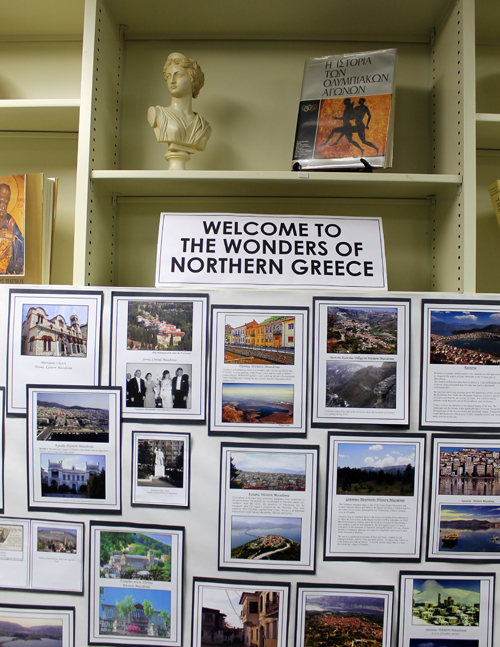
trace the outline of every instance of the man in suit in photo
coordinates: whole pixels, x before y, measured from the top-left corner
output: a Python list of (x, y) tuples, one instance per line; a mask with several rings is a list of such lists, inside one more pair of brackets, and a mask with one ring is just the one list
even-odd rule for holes
[(146, 393), (146, 387), (144, 379), (141, 378), (141, 370), (136, 370), (133, 377), (127, 383), (127, 406), (136, 407), (144, 407), (144, 400)]
[(176, 371), (176, 375), (172, 381), (173, 408), (187, 408), (187, 399), (189, 392), (189, 377), (187, 374), (183, 374), (183, 369), (179, 367)]

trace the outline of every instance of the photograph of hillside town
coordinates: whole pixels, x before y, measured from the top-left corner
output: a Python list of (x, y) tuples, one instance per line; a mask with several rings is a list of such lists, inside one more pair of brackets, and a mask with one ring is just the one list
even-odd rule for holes
[(268, 490), (305, 491), (306, 481), (306, 458), (304, 454), (280, 452), (263, 452), (237, 451), (230, 454), (230, 488), (237, 489)]
[(77, 534), (76, 530), (67, 528), (56, 528), (50, 527), (39, 527), (37, 530), (37, 552), (77, 553)]
[(378, 597), (332, 594), (306, 594), (304, 642), (304, 647), (318, 647), (323, 646), (350, 647), (354, 645), (361, 645), (365, 647), (382, 647), (384, 620), (384, 599)]
[(223, 383), (222, 388), (222, 422), (237, 423), (248, 423), (269, 425), (274, 424), (293, 424), (293, 413), (294, 389), (293, 384), (282, 385), (278, 384), (232, 383)]
[[(180, 440), (138, 440), (138, 454), (137, 485), (147, 487), (182, 488), (184, 483), (184, 441)], [(156, 464), (164, 469), (159, 470), (155, 469)]]
[(45, 392), (36, 394), (37, 414), (37, 441), (74, 442), (94, 442), (105, 443), (109, 442), (109, 394), (89, 390), (78, 393), (53, 393)]
[(25, 613), (13, 616), (10, 610), (6, 609), (0, 611), (0, 646), (5, 647), (63, 647), (63, 633), (62, 620), (55, 618), (48, 618), (45, 620), (41, 617), (39, 612), (30, 617)]
[(480, 647), (479, 640), (475, 639), (453, 638), (438, 638), (429, 637), (425, 638), (410, 638), (409, 647)]
[(192, 351), (193, 302), (185, 301), (136, 301), (130, 300), (128, 306), (127, 350)]
[(439, 447), (439, 479), (438, 494), (443, 495), (468, 496), (500, 496), (500, 447), (470, 447), (466, 448), (458, 446)]
[(498, 505), (442, 505), (440, 513), (440, 523), (439, 532), (440, 544), (439, 551), (448, 551), (478, 553), (500, 553), (500, 510)]
[(40, 453), (41, 475), (41, 492), (42, 496), (57, 498), (65, 498), (69, 499), (76, 498), (106, 499), (105, 459), (104, 455), (54, 454)]
[(368, 354), (397, 354), (397, 308), (373, 307), (342, 307), (332, 306), (327, 308), (327, 353)]
[(480, 612), (480, 580), (468, 579), (413, 579), (412, 625), (463, 626), (479, 626)]
[(283, 517), (275, 517), (231, 516), (231, 559), (274, 560), (300, 561), (302, 522), (301, 518)]
[(22, 310), (21, 355), (35, 356), (85, 358), (87, 354), (88, 324), (88, 306), (46, 305), (42, 306), (24, 304)]
[(430, 336), (430, 364), (437, 364), (500, 365), (500, 311), (433, 311), (431, 313)]
[(201, 604), (201, 635), (198, 640), (193, 641), (193, 647), (205, 647), (209, 645), (230, 643), (233, 647), (265, 645), (267, 647), (276, 647), (278, 643), (278, 635), (280, 623), (280, 592), (272, 591), (226, 587), (220, 584), (209, 584), (202, 587)]
[(132, 580), (148, 580), (170, 582), (171, 578), (171, 535), (164, 533), (153, 534), (149, 533), (136, 533), (112, 531), (100, 531), (100, 576), (106, 578)]
[(372, 362), (340, 361), (336, 360), (326, 362), (326, 408), (375, 408), (392, 409), (396, 407), (396, 362)]
[(104, 636), (118, 636), (138, 638), (142, 636), (146, 638), (169, 638), (171, 626), (171, 591), (154, 589), (99, 587), (99, 635)]
[(355, 493), (374, 496), (378, 495), (389, 496), (414, 496), (415, 484), (415, 445), (408, 444), (356, 443), (337, 443), (337, 494), (344, 495)]
[(224, 363), (229, 364), (243, 364), (252, 365), (281, 364), (294, 365), (295, 337), (295, 316), (270, 316), (263, 319), (257, 315), (258, 321), (248, 315), (226, 315), (225, 320), (225, 330)]

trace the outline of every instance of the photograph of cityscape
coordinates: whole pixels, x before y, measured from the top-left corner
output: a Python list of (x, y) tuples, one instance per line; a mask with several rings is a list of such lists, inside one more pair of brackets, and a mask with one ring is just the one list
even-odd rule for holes
[(100, 577), (106, 578), (132, 580), (146, 580), (170, 582), (171, 578), (171, 535), (164, 533), (153, 534), (149, 533), (136, 533), (113, 531), (100, 531)]
[(329, 306), (327, 310), (327, 353), (366, 354), (397, 354), (397, 308), (381, 307), (347, 307)]
[(238, 451), (230, 453), (230, 488), (237, 489), (270, 490), (305, 491), (306, 483), (306, 458), (305, 454), (278, 452), (265, 452)]
[(155, 589), (99, 587), (99, 636), (143, 637), (144, 641), (152, 638), (169, 638), (171, 631), (171, 591)]
[(138, 441), (137, 464), (137, 485), (143, 487), (182, 488), (184, 484), (184, 440), (146, 439)]
[(439, 479), (438, 494), (443, 495), (470, 496), (500, 496), (500, 446), (477, 447), (443, 446), (439, 445)]
[(10, 609), (0, 609), (0, 644), (6, 647), (63, 647), (63, 631), (62, 620), (57, 618), (52, 617), (44, 619), (40, 613), (34, 610), (31, 618), (25, 611), (25, 613), (13, 616)]
[(481, 583), (479, 579), (420, 579), (414, 578), (413, 583), (412, 625), (479, 626), (480, 610), (480, 587)]
[(44, 552), (71, 553), (73, 554), (77, 552), (77, 534), (76, 530), (68, 528), (40, 527), (37, 530), (37, 552)]
[(41, 494), (46, 497), (71, 499), (75, 498), (106, 499), (105, 487), (105, 455), (57, 454), (40, 453), (41, 477)]
[(192, 351), (193, 302), (187, 301), (139, 301), (129, 300), (128, 305), (127, 350), (185, 351)]
[(440, 512), (440, 526), (439, 530), (440, 544), (440, 551), (449, 551), (477, 553), (500, 553), (500, 507), (484, 505), (442, 505)]
[(256, 423), (265, 425), (274, 424), (293, 424), (293, 416), (294, 388), (292, 384), (288, 384), (222, 383), (222, 422), (237, 423)]
[(475, 639), (453, 638), (434, 638), (410, 638), (409, 647), (479, 647), (479, 640)]
[(302, 522), (301, 518), (283, 517), (251, 516), (231, 516), (231, 559), (238, 559), (300, 561)]
[(76, 442), (109, 442), (109, 395), (98, 391), (87, 390), (80, 392), (45, 392), (36, 394), (37, 418), (37, 441)]
[(88, 306), (66, 305), (46, 305), (42, 306), (31, 304), (23, 304), (22, 313), (21, 354), (33, 356), (66, 357), (77, 357), (81, 358), (87, 356), (88, 323)]
[(430, 335), (430, 364), (439, 364), (500, 365), (500, 311), (443, 311), (431, 310)]
[(278, 644), (280, 620), (280, 591), (257, 590), (253, 588), (234, 588), (230, 586), (224, 587), (222, 583), (201, 585), (201, 604), (197, 611), (201, 614), (201, 620), (198, 624), (201, 628), (201, 636), (193, 638), (193, 646), (205, 647), (209, 645), (230, 643), (233, 647), (239, 647), (262, 644), (274, 647)]
[(379, 443), (361, 442), (351, 443), (337, 442), (337, 494), (342, 495), (353, 494), (393, 496), (414, 496), (415, 484), (415, 462), (416, 448), (414, 444)]
[(225, 326), (224, 363), (229, 364), (257, 364), (261, 365), (272, 364), (294, 365), (295, 337), (295, 317), (278, 315), (265, 317), (256, 314), (254, 318), (252, 315), (226, 315), (225, 320)]
[(364, 647), (383, 647), (384, 615), (384, 608), (385, 602), (382, 597), (353, 595), (345, 595), (324, 593), (306, 595), (305, 614), (304, 647), (324, 645), (339, 647), (349, 647), (360, 644)]
[(345, 407), (354, 408), (375, 408), (392, 409), (396, 407), (396, 361), (363, 362), (334, 360), (326, 362), (326, 408), (333, 408)]

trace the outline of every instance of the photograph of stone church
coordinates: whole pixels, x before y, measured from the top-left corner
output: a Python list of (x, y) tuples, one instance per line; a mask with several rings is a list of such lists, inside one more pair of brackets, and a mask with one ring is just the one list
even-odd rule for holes
[(88, 306), (46, 305), (42, 306), (23, 304), (22, 323), (21, 354), (35, 356), (60, 357), (87, 357), (88, 317)]

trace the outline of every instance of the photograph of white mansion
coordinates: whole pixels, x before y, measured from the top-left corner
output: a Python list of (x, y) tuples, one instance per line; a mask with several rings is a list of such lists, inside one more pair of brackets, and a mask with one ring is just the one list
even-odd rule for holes
[[(53, 316), (43, 308), (39, 306), (34, 307), (25, 306), (27, 312), (23, 312), (21, 355), (46, 356), (64, 356), (87, 357), (87, 317), (80, 322), (78, 313), (70, 314), (68, 323), (62, 314), (57, 313)], [(73, 309), (86, 312), (87, 308), (78, 307)], [(51, 306), (50, 309), (57, 309), (57, 306)], [(80, 318), (85, 313), (81, 312)]]

